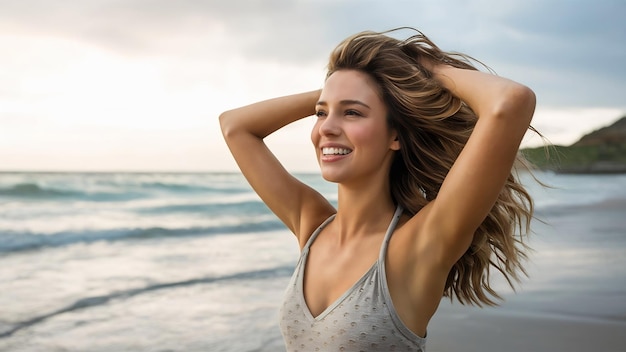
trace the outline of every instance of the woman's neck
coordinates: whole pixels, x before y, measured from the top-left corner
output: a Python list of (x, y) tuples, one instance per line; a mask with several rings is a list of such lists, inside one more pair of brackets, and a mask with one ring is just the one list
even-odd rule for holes
[(381, 182), (370, 182), (367, 186), (361, 187), (351, 187), (347, 185), (340, 184), (338, 187), (338, 205), (337, 214), (334, 221), (340, 242), (346, 241), (353, 238), (375, 234), (385, 231), (394, 212), (395, 208), (389, 189), (388, 180)]

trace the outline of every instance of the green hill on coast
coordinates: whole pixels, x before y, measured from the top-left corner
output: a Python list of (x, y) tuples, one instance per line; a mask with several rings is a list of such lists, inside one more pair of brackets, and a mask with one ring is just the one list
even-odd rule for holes
[(553, 146), (521, 149), (524, 156), (535, 166), (540, 169), (554, 171), (560, 173), (626, 173), (626, 115), (613, 124), (599, 129), (583, 136), (580, 140), (569, 146)]

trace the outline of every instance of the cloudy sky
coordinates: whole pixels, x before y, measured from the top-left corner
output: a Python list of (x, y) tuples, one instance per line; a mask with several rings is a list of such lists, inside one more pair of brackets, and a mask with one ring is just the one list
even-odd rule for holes
[[(441, 1), (273, 0), (0, 0), (0, 170), (142, 170), (203, 171), (236, 170), (221, 136), (216, 118), (223, 110), (268, 98), (322, 87), (327, 55), (344, 37), (363, 30), (380, 31), (401, 26), (416, 26), (445, 50), (463, 52), (484, 61), (499, 74), (529, 85), (538, 95), (538, 105), (533, 124), (554, 144), (570, 144), (588, 131), (604, 126), (626, 114), (626, 2), (619, 0), (445, 0)], [(313, 117), (297, 123), (270, 137), (268, 143), (292, 171), (314, 171), (317, 167), (308, 137)], [(540, 138), (528, 137), (525, 146), (541, 144)]]

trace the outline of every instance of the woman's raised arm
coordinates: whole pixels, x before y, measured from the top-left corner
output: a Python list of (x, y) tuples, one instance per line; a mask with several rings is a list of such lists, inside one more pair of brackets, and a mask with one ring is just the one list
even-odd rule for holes
[(468, 105), (478, 115), (478, 120), (467, 143), (447, 175), (436, 198), (432, 203), (428, 212), (428, 222), (432, 231), (436, 233), (440, 244), (437, 254), (444, 263), (451, 266), (464, 254), (471, 244), (474, 232), (483, 221), (494, 205), (510, 173), (522, 139), (529, 126), (535, 107), (535, 95), (529, 88), (510, 80), (480, 71), (461, 69), (445, 65), (438, 65), (432, 68), (436, 79), (446, 88)]
[[(315, 105), (320, 95), (320, 90), (267, 100), (225, 112), (220, 115), (220, 123), (225, 140), (241, 171), (256, 192), (266, 204), (301, 241), (301, 233), (306, 233), (323, 221), (323, 217), (328, 215), (334, 211), (333, 207), (318, 193), (299, 181), (288, 173), (263, 142), (264, 138), (287, 124), (311, 115), (315, 114)], [(301, 215), (305, 212), (313, 215), (303, 221)]]

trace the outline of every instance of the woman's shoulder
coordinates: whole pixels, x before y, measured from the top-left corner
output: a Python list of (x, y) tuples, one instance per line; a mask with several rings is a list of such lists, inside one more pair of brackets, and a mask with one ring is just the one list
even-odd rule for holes
[(305, 209), (301, 212), (300, 227), (298, 233), (295, 234), (298, 240), (300, 249), (303, 249), (309, 239), (318, 228), (332, 216), (336, 213), (336, 209), (329, 203), (317, 202), (314, 204), (310, 204), (309, 209)]

